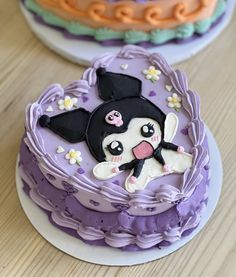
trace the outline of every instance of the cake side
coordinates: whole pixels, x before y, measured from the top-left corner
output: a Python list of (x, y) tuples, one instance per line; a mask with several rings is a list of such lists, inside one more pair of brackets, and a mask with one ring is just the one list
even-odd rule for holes
[(110, 27), (115, 30), (124, 31), (132, 29), (143, 31), (150, 31), (157, 28), (164, 29), (173, 28), (186, 23), (192, 23), (211, 17), (216, 5), (217, 0), (187, 0), (172, 0), (167, 2), (163, 0), (139, 2), (133, 1), (118, 1), (112, 2), (101, 0), (94, 2), (93, 0), (81, 1), (65, 1), (35, 0), (38, 4), (47, 10), (51, 11), (65, 20), (74, 21), (78, 21), (83, 24), (90, 27)]
[[(59, 199), (55, 196), (61, 193), (65, 196), (73, 194), (72, 203), (76, 203), (75, 207), (82, 207), (86, 212), (101, 216), (103, 221), (107, 217), (117, 222), (117, 217), (121, 215), (126, 218), (130, 218), (131, 222), (119, 224), (114, 231), (106, 226), (101, 227), (108, 237), (112, 233), (132, 234), (132, 238), (144, 233), (144, 244), (130, 242), (118, 247), (135, 244), (142, 248), (149, 248), (159, 243), (155, 243), (151, 246), (148, 242), (150, 238), (145, 236), (169, 232), (172, 229), (178, 228), (177, 240), (189, 229), (196, 227), (200, 220), (202, 208), (205, 204), (207, 199), (207, 188), (209, 180), (209, 157), (205, 127), (200, 117), (199, 99), (195, 93), (189, 90), (185, 74), (170, 67), (163, 58), (156, 54), (150, 54), (141, 48), (130, 46), (125, 46), (118, 55), (106, 55), (94, 60), (93, 66), (85, 71), (82, 79), (71, 84), (64, 89), (58, 85), (50, 86), (35, 103), (28, 106), (26, 116), (26, 134), (22, 146), (21, 159), (22, 178), (32, 189), (32, 196), (39, 195), (42, 199), (35, 197), (34, 201), (50, 207), (58, 212), (63, 219), (61, 225), (71, 222), (68, 218), (68, 212), (65, 208), (69, 200)], [(90, 117), (89, 125), (93, 126), (93, 118), (100, 120), (106, 134), (105, 139), (112, 138), (113, 132), (117, 133), (116, 138), (122, 141), (122, 137), (128, 133), (126, 128), (134, 130), (142, 120), (149, 121), (156, 118), (156, 113), (160, 114), (165, 122), (165, 126), (159, 128), (155, 120), (151, 129), (157, 133), (164, 129), (164, 134), (157, 136), (142, 134), (147, 128), (146, 124), (132, 138), (134, 145), (144, 136), (146, 145), (151, 145), (144, 149), (134, 146), (133, 155), (145, 162), (138, 175), (133, 170), (129, 176), (124, 168), (119, 172), (107, 171), (93, 171), (99, 166), (122, 165), (121, 159), (129, 161), (130, 152), (123, 151), (122, 156), (118, 153), (113, 153), (113, 147), (109, 152), (105, 144), (101, 153), (106, 156), (105, 161), (92, 152), (97, 142), (103, 147), (97, 131), (90, 133), (95, 127), (86, 129), (86, 142), (84, 142), (84, 132), (80, 133), (82, 126), (67, 120), (75, 119), (78, 123), (82, 118), (86, 121)], [(119, 99), (125, 90), (124, 99), (104, 103), (97, 95), (102, 92), (104, 97), (108, 97), (113, 85), (118, 92)], [(104, 116), (115, 106), (120, 113), (119, 122), (110, 121)], [(76, 220), (87, 227), (96, 228), (81, 217), (79, 210), (77, 215), (71, 207), (69, 213), (74, 215)], [(143, 112), (137, 106), (128, 110), (118, 103), (130, 103), (131, 99), (136, 105), (140, 102), (143, 108), (147, 105), (148, 109)], [(166, 218), (165, 225), (161, 230), (156, 227), (147, 228), (153, 222), (160, 218)], [(171, 168), (168, 172), (162, 161), (158, 149), (162, 151), (163, 158)], [(128, 119), (133, 113), (139, 118), (131, 129), (132, 118)], [(157, 148), (149, 158), (146, 151), (152, 146)], [(136, 92), (143, 94), (129, 98), (126, 94)], [(140, 217), (146, 229), (137, 222)], [(118, 80), (122, 80), (118, 87), (114, 86)], [(128, 145), (125, 140), (122, 147), (126, 149)], [(66, 142), (67, 138), (79, 141)], [(152, 166), (150, 173), (148, 165), (151, 161)], [(136, 176), (136, 180), (133, 184), (132, 176)], [(172, 238), (164, 240), (162, 235), (162, 240), (171, 242)], [(109, 88), (105, 85), (109, 80)], [(43, 119), (40, 126), (38, 120)], [(160, 137), (166, 141), (161, 142)], [(47, 192), (54, 190), (53, 194)], [(65, 121), (70, 123), (65, 126)], [(160, 107), (162, 111), (158, 109), (156, 105)], [(154, 115), (150, 113), (153, 109)], [(109, 129), (110, 135), (106, 133)], [(74, 118), (76, 114), (80, 116)], [(103, 179), (99, 179), (102, 174)]]
[[(74, 195), (78, 192), (74, 187), (65, 184), (65, 190), (61, 190), (55, 187), (47, 180), (38, 167), (37, 161), (22, 140), (19, 165), (20, 175), (24, 184), (24, 189), (31, 199), (48, 214), (49, 220), (54, 226), (71, 235), (91, 245), (108, 246), (124, 250), (131, 251), (145, 250), (150, 248), (167, 246), (181, 239), (182, 236), (189, 235), (198, 225), (200, 221), (207, 204), (208, 194), (209, 176), (207, 170), (204, 176), (204, 180), (195, 190), (191, 197), (187, 201), (177, 204), (167, 211), (157, 215), (145, 216), (134, 216), (127, 214), (127, 205), (117, 205), (118, 212), (105, 213), (91, 210), (82, 205)], [(90, 202), (95, 206), (101, 204), (91, 199)]]
[(41, 6), (34, 0), (25, 0), (24, 3), (27, 8), (37, 16), (36, 19), (38, 23), (42, 22), (55, 27), (60, 28), (67, 38), (74, 38), (78, 37), (80, 39), (91, 39), (108, 44), (116, 44), (122, 42), (130, 44), (148, 43), (156, 45), (165, 43), (169, 41), (177, 40), (177, 42), (188, 40), (196, 35), (201, 35), (207, 32), (215, 23), (216, 25), (224, 13), (226, 5), (224, 0), (219, 0), (216, 4), (212, 12), (208, 17), (191, 22), (180, 22), (179, 26), (168, 28), (162, 28), (156, 27), (149, 31), (144, 31), (140, 29), (131, 27), (127, 30), (117, 29), (112, 28), (111, 25), (104, 27), (93, 27), (78, 21), (65, 19), (51, 11), (46, 9)]

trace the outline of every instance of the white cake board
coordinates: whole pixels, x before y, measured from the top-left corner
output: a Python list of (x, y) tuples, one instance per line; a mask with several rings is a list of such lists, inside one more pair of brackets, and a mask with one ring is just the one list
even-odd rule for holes
[(37, 231), (49, 242), (57, 248), (66, 253), (81, 260), (97, 264), (113, 266), (127, 266), (140, 264), (159, 259), (177, 250), (193, 239), (203, 228), (213, 213), (219, 199), (222, 185), (223, 172), (221, 158), (216, 142), (209, 130), (207, 133), (211, 160), (210, 161), (211, 178), (209, 192), (209, 198), (206, 210), (205, 210), (199, 226), (189, 235), (176, 242), (170, 246), (159, 249), (153, 249), (136, 252), (128, 252), (108, 247), (96, 246), (92, 246), (84, 243), (78, 239), (71, 236), (55, 227), (49, 222), (47, 214), (32, 201), (23, 190), (23, 184), (19, 176), (18, 167), (18, 161), (16, 168), (16, 185), (19, 198), (24, 211), (30, 221)]
[[(47, 26), (37, 23), (34, 19), (33, 15), (21, 4), (21, 9), (31, 29), (45, 45), (59, 54), (74, 62), (78, 63), (82, 65), (89, 66), (92, 59), (97, 56), (106, 52), (113, 53), (118, 53), (122, 46), (111, 46), (113, 47), (103, 46), (96, 42), (88, 41), (84, 41), (77, 39), (66, 39), (61, 32)], [(190, 58), (209, 45), (226, 27), (229, 23), (233, 15), (236, 1), (234, 0), (228, 0), (226, 13), (221, 22), (210, 30), (205, 36), (200, 37), (193, 41), (181, 44), (169, 44), (146, 49), (151, 52), (157, 52), (163, 55), (167, 60), (169, 64), (175, 64), (181, 62)]]

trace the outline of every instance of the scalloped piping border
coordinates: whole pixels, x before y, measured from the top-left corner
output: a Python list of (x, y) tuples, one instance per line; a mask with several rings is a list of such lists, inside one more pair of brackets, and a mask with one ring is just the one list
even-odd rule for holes
[[(40, 168), (43, 173), (47, 173), (55, 175), (62, 181), (67, 181), (77, 189), (82, 190), (91, 191), (91, 193), (97, 193), (102, 196), (107, 200), (111, 202), (118, 199), (120, 203), (139, 206), (144, 208), (149, 207), (153, 207), (156, 203), (165, 202), (173, 202), (190, 197), (197, 185), (201, 182), (202, 178), (201, 171), (209, 162), (208, 150), (202, 146), (205, 138), (205, 128), (204, 124), (200, 118), (199, 98), (194, 92), (188, 89), (187, 79), (184, 73), (178, 70), (173, 70), (161, 56), (157, 54), (150, 54), (142, 48), (135, 46), (126, 46), (116, 55), (104, 55), (94, 60), (92, 67), (87, 69), (83, 74), (82, 79), (71, 84), (64, 89), (59, 85), (52, 85), (43, 93), (35, 103), (28, 105), (26, 113), (26, 137), (25, 141), (30, 150), (37, 158)], [(96, 69), (99, 67), (107, 67), (117, 57), (129, 59), (136, 58), (146, 58), (152, 64), (160, 68), (163, 74), (170, 77), (171, 82), (176, 91), (181, 95), (183, 106), (191, 118), (188, 128), (190, 138), (193, 143), (194, 166), (187, 170), (183, 175), (183, 184), (179, 191), (175, 189), (170, 192), (175, 192), (172, 197), (165, 197), (161, 191), (156, 193), (146, 190), (142, 191), (142, 196), (145, 200), (140, 199), (139, 192), (131, 195), (121, 187), (118, 192), (114, 184), (107, 182), (101, 187), (89, 180), (88, 177), (75, 175), (71, 176), (67, 175), (63, 168), (59, 167), (47, 153), (45, 150), (43, 140), (37, 131), (37, 120), (42, 113), (41, 104), (49, 103), (57, 98), (62, 96), (66, 93), (70, 93), (79, 96), (88, 92), (91, 86), (95, 86), (96, 82)]]

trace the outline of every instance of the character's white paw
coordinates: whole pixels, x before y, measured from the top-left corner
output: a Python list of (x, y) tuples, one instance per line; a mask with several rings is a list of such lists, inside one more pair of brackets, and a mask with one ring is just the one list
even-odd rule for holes
[(170, 165), (166, 164), (163, 166), (163, 172), (167, 173), (171, 172), (171, 168)]
[(137, 178), (135, 176), (131, 176), (129, 179), (129, 182), (133, 184), (135, 184), (137, 182)]
[(177, 150), (177, 152), (181, 154), (184, 153), (185, 150), (183, 146), (179, 146)]
[(114, 167), (113, 169), (112, 167), (112, 172), (115, 173), (119, 173), (120, 169), (119, 171), (119, 167)]

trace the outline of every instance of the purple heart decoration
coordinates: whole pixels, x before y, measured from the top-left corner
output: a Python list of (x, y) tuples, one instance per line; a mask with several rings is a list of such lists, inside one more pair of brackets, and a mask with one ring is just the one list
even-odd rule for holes
[(187, 127), (182, 129), (181, 130), (180, 132), (184, 135), (187, 136), (188, 134), (188, 128)]
[(153, 90), (149, 92), (149, 96), (152, 97), (156, 96), (157, 95), (155, 91), (154, 92)]
[(99, 206), (100, 204), (100, 203), (91, 199), (90, 198), (89, 203), (95, 206)]
[(111, 203), (111, 207), (112, 206), (116, 209), (121, 210), (119, 211), (124, 211), (128, 209), (129, 209), (129, 205), (128, 204), (116, 203)]
[(48, 173), (47, 174), (47, 178), (48, 176), (49, 180), (53, 180), (52, 181), (56, 179), (54, 176)]
[(68, 194), (73, 194), (78, 192), (78, 190), (72, 186), (72, 185), (64, 181), (62, 181), (62, 184)]
[(83, 103), (87, 102), (89, 99), (87, 96), (83, 95), (82, 98)]
[(79, 174), (84, 174), (85, 172), (83, 168), (79, 167), (77, 171)]
[(154, 207), (149, 207), (145, 209), (149, 212), (153, 212), (157, 209)]
[(120, 184), (119, 180), (115, 180), (114, 182), (113, 180), (113, 184), (117, 185), (121, 185)]

